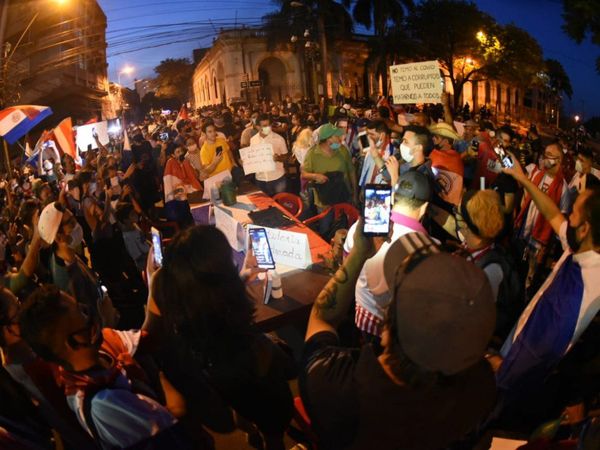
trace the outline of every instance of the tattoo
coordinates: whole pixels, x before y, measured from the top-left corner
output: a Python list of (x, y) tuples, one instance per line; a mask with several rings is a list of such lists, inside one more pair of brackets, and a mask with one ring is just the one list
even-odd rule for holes
[(345, 267), (342, 266), (335, 274), (334, 276), (323, 289), (318, 296), (315, 303), (318, 310), (329, 310), (334, 309), (337, 305), (337, 298), (336, 300), (338, 286), (347, 282), (349, 278)]

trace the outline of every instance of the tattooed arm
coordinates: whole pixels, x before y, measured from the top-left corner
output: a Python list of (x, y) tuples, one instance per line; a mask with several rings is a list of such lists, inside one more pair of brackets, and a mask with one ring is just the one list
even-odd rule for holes
[(346, 313), (353, 302), (356, 283), (361, 270), (366, 260), (374, 254), (375, 247), (371, 239), (365, 238), (363, 234), (363, 225), (361, 220), (356, 228), (354, 236), (354, 247), (342, 266), (329, 281), (317, 297), (311, 312), (305, 338), (307, 340), (315, 334), (324, 331), (335, 332), (337, 326)]

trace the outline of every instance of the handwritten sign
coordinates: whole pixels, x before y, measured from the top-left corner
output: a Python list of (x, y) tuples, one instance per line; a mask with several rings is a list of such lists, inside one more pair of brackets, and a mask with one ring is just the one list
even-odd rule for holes
[(390, 66), (391, 85), (395, 104), (437, 103), (441, 103), (442, 85), (438, 61), (435, 60), (422, 62)]
[(272, 253), (276, 264), (297, 268), (304, 269), (312, 264), (312, 260), (307, 234), (265, 227)]
[(231, 247), (237, 252), (244, 250), (245, 238), (245, 234), (241, 224), (226, 211), (217, 206), (218, 207), (214, 207), (215, 225), (226, 237)]
[(204, 186), (203, 199), (210, 199), (210, 192), (213, 187), (219, 188), (221, 183), (226, 179), (232, 179), (230, 171), (226, 170), (219, 173), (209, 178), (204, 181)]
[(274, 154), (272, 145), (268, 143), (264, 144), (260, 144), (252, 145), (248, 147), (240, 149), (240, 156), (242, 160), (244, 171), (246, 175), (252, 174), (258, 172), (266, 172), (275, 170), (276, 168), (275, 162), (273, 158)]

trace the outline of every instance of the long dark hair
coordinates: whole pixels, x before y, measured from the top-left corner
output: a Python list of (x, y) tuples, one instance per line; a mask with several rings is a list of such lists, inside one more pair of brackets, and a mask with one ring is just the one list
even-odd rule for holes
[(194, 353), (195, 359), (200, 359), (207, 365), (238, 351), (244, 350), (251, 340), (246, 338), (255, 333), (254, 322), (254, 304), (247, 296), (244, 284), (233, 261), (231, 248), (225, 236), (216, 228), (209, 226), (196, 226), (179, 233), (167, 247), (164, 256), (162, 268), (156, 276), (153, 287), (154, 297), (164, 319), (167, 331), (182, 340)]

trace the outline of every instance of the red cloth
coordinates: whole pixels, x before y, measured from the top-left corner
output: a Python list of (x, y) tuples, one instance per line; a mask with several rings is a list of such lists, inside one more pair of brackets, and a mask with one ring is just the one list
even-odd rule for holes
[(432, 163), (432, 167), (446, 170), (457, 174), (464, 177), (464, 165), (461, 157), (459, 153), (454, 150), (433, 150), (430, 156)]
[[(540, 212), (537, 218), (532, 230), (531, 236), (540, 243), (547, 244), (552, 236), (553, 230), (550, 224)], [(564, 179), (562, 170), (559, 170), (548, 189), (547, 194), (558, 207), (562, 194)], [(524, 222), (528, 212), (532, 200), (529, 194), (525, 193), (521, 210), (515, 222), (515, 228), (520, 228)], [(534, 169), (530, 177), (531, 180), (535, 186), (539, 186), (546, 174), (545, 170)]]
[(480, 177), (485, 177), (486, 188), (489, 188), (495, 180), (498, 174), (489, 170), (488, 165), (498, 160), (497, 156), (493, 149), (493, 145), (487, 134), (482, 133), (483, 137), (479, 145), (478, 152), (478, 158), (475, 176), (472, 182), (471, 189), (479, 189), (480, 185)]

